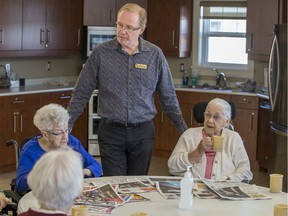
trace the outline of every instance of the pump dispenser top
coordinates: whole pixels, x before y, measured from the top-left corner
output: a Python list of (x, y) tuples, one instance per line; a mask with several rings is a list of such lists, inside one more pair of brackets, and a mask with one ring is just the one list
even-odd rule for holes
[(191, 173), (190, 170), (191, 166), (188, 166), (187, 169), (186, 173), (185, 173), (183, 178), (180, 182), (181, 192), (179, 204), (179, 208), (182, 209), (189, 209), (192, 207), (193, 203), (193, 196), (192, 191), (194, 184), (193, 178)]

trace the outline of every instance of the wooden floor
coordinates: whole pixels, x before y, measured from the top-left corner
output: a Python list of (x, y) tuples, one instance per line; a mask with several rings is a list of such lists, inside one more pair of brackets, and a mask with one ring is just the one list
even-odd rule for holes
[[(151, 166), (150, 165), (149, 175), (157, 175), (162, 176), (169, 175), (169, 173), (167, 165), (167, 158), (159, 157), (152, 157)], [(269, 176), (266, 172), (262, 171), (254, 171), (253, 173), (254, 177), (253, 178), (252, 183), (257, 185), (260, 186), (268, 187), (269, 185)], [(15, 171), (11, 172), (5, 173), (0, 173), (0, 189), (10, 189), (10, 185), (9, 185), (11, 181), (15, 176)], [(96, 160), (100, 161), (98, 158)]]

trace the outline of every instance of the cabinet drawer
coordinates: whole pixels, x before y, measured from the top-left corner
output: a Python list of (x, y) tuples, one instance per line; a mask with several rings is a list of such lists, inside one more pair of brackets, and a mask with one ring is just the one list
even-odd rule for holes
[(3, 110), (12, 109), (18, 109), (31, 107), (35, 107), (40, 105), (41, 104), (41, 100), (39, 100), (38, 94), (29, 94), (25, 95), (20, 95), (8, 96), (0, 97), (0, 103), (1, 107)]
[(258, 109), (258, 103), (259, 101), (258, 97), (251, 96), (247, 96), (239, 95), (241, 96), (231, 95), (231, 99), (235, 104), (236, 108), (254, 109)]
[(50, 93), (45, 93), (45, 104), (54, 103), (64, 105), (68, 104), (71, 98), (71, 92), (70, 90), (68, 91), (62, 91)]

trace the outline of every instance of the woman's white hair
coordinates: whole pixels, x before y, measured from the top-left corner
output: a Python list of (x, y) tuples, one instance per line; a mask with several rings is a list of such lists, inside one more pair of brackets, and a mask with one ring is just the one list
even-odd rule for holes
[(218, 98), (215, 98), (211, 100), (208, 104), (206, 108), (207, 110), (208, 106), (218, 106), (222, 107), (222, 111), (224, 116), (230, 120), (231, 120), (231, 108), (230, 104), (226, 101), (222, 99)]
[(62, 106), (58, 104), (54, 104), (52, 103), (42, 107), (36, 111), (33, 122), (36, 127), (41, 131), (49, 131), (53, 129), (53, 126), (60, 126), (64, 124), (67, 124), (69, 120), (69, 115), (67, 110)]
[(60, 210), (66, 212), (68, 212), (71, 207), (74, 203), (75, 198), (77, 198), (81, 193), (83, 186), (83, 179), (82, 162), (81, 155), (73, 150), (67, 147), (68, 148), (53, 151), (45, 153), (36, 163), (28, 176), (28, 183), (34, 195), (37, 199), (40, 205), (45, 207), (51, 210)]

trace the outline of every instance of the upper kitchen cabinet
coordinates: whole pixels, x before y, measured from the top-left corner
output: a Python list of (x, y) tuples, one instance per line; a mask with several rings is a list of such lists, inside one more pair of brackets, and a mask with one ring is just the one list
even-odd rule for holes
[(31, 56), (46, 56), (71, 55), (78, 54), (82, 50), (83, 44), (83, 0), (4, 0), (0, 0), (0, 53), (0, 57)]
[(110, 1), (104, 0), (84, 0), (84, 12), (83, 25), (86, 26), (115, 26), (115, 24), (117, 17), (117, 13), (118, 11), (124, 4), (129, 3), (136, 3), (143, 7), (147, 10), (147, 0), (136, 0), (132, 1), (122, 0), (108, 0)]
[(193, 1), (189, 0), (176, 0), (172, 1), (160, 0), (150, 0), (148, 5), (149, 17), (148, 15), (147, 35), (147, 39), (158, 46), (162, 49), (166, 57), (190, 57), (191, 53), (192, 29), (192, 7)]
[(56, 49), (66, 49), (66, 43), (67, 31), (66, 29), (68, 21), (68, 12), (66, 8), (69, 6), (69, 0), (23, 0), (23, 49), (26, 50)]
[(116, 16), (115, 12), (116, 6), (116, 1), (114, 0), (84, 0), (84, 6), (83, 25), (86, 26), (115, 26)]
[[(246, 50), (248, 54), (248, 58), (251, 60), (268, 61), (272, 42), (273, 38), (273, 34), (274, 24), (281, 23), (285, 16), (285, 9), (286, 11), (286, 23), (287, 21), (287, 0), (247, 0), (247, 33)], [(286, 6), (284, 5), (286, 1)]]
[(82, 50), (83, 46), (83, 1), (75, 0), (70, 0), (70, 4), (67, 6), (69, 7), (68, 22), (67, 47), (68, 49), (77, 50)]
[(0, 11), (0, 49), (1, 51), (6, 50), (10, 50), (21, 49), (21, 45), (22, 23), (22, 0), (0, 0), (0, 6), (1, 4)]

